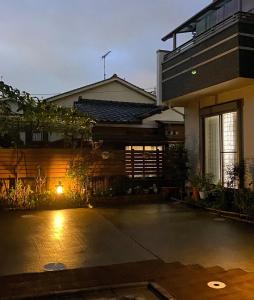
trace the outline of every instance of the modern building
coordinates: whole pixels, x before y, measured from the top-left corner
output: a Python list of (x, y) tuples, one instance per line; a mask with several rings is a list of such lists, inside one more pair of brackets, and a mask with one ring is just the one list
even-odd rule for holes
[[(216, 0), (162, 38), (163, 42), (172, 40), (172, 49), (168, 51), (158, 51), (158, 93), (159, 101), (172, 107), (181, 106), (185, 108), (185, 139), (186, 147), (189, 153), (191, 163), (194, 171), (214, 174), (216, 181), (226, 182), (227, 178), (227, 169), (243, 160), (245, 160), (251, 171), (254, 154), (253, 123), (254, 109), (254, 0)], [(185, 43), (179, 45), (178, 40), (180, 34), (189, 38)]]

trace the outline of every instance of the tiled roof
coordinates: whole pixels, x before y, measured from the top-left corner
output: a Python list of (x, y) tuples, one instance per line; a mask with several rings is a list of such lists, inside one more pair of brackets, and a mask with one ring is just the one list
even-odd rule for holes
[(154, 114), (159, 113), (166, 108), (163, 107), (154, 105), (155, 104), (147, 104), (127, 102), (123, 102), (100, 100), (82, 99), (74, 104), (77, 109), (82, 112), (86, 114), (91, 118), (98, 122), (107, 123), (140, 123), (142, 119)]

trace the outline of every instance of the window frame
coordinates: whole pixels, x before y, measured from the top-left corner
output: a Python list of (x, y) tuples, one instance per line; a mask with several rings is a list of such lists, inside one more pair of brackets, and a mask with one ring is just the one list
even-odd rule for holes
[[(242, 115), (243, 105), (243, 99), (239, 99), (231, 101), (201, 108), (199, 113), (200, 117), (200, 149), (201, 161), (200, 159), (201, 168), (200, 168), (203, 175), (205, 172), (205, 118), (215, 116), (220, 116), (220, 120), (222, 117), (222, 115), (226, 113), (237, 112), (237, 146), (238, 162), (240, 163), (243, 159), (243, 119)], [(223, 180), (222, 170), (223, 168), (221, 158), (222, 153), (220, 150), (220, 168), (221, 180)], [(244, 178), (240, 178), (240, 187), (244, 187)], [(222, 127), (220, 123), (220, 135), (222, 135)]]

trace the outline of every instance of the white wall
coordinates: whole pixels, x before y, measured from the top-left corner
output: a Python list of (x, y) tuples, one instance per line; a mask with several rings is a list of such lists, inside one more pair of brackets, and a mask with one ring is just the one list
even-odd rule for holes
[[(156, 114), (147, 118), (143, 120), (143, 124), (149, 124), (154, 123), (157, 121), (161, 121), (170, 122), (168, 121), (177, 122), (183, 122), (184, 120), (183, 116), (177, 113), (171, 109), (168, 109), (159, 114)], [(184, 113), (184, 108), (180, 107), (181, 108), (176, 108), (179, 112)]]
[(78, 101), (78, 97), (80, 96), (85, 99), (90, 99), (116, 101), (123, 102), (146, 103), (151, 104), (155, 103), (155, 101), (127, 87), (120, 83), (115, 81), (116, 82), (111, 82), (92, 89), (86, 90), (88, 91), (79, 92), (73, 95), (63, 97), (60, 99), (53, 102), (54, 103), (62, 106), (73, 107), (73, 102)]

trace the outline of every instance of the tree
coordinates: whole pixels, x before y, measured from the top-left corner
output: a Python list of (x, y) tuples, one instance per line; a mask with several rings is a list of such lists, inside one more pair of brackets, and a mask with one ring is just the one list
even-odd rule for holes
[[(85, 141), (91, 139), (92, 131), (95, 122), (87, 116), (73, 108), (69, 108), (57, 106), (49, 102), (33, 97), (28, 93), (19, 91), (1, 81), (0, 82), (0, 130), (2, 137), (5, 135), (9, 135), (16, 146), (19, 142), (19, 132), (24, 131), (40, 131), (62, 133), (65, 140), (72, 141), (77, 138), (81, 141), (81, 145)], [(11, 104), (15, 104), (16, 111), (11, 110)]]

